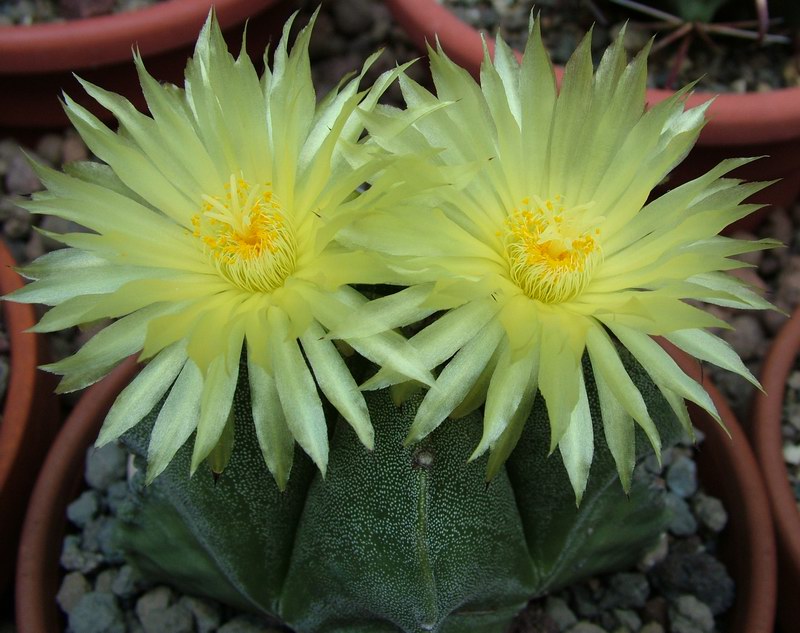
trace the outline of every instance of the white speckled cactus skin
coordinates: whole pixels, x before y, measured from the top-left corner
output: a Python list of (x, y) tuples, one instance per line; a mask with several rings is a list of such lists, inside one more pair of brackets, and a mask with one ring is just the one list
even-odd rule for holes
[[(206, 595), (242, 608), (278, 618), (302, 633), (502, 632), (528, 599), (586, 576), (630, 564), (661, 530), (666, 519), (659, 492), (638, 479), (628, 498), (623, 494), (599, 427), (595, 429), (598, 453), (581, 507), (576, 509), (573, 493), (557, 453), (547, 458), (547, 428), (544, 405), (535, 406), (518, 446), (500, 474), (487, 485), (484, 458), (466, 463), (481, 433), (480, 414), (448, 422), (419, 445), (401, 446), (420, 399), (413, 399), (397, 409), (385, 390), (366, 394), (376, 434), (375, 451), (367, 452), (344, 421), (331, 422), (331, 462), (324, 481), (308, 459), (298, 453), (287, 491), (280, 494), (261, 457), (252, 424), (244, 423), (250, 403), (244, 380), (237, 394), (235, 445), (229, 465), (216, 481), (207, 467), (188, 479), (190, 452), (185, 446), (172, 465), (149, 487), (139, 489), (123, 514), (117, 537), (131, 560), (146, 573), (190, 592)], [(634, 374), (667, 435), (678, 427), (640, 370)], [(133, 450), (143, 450), (148, 433), (145, 422), (126, 438)]]

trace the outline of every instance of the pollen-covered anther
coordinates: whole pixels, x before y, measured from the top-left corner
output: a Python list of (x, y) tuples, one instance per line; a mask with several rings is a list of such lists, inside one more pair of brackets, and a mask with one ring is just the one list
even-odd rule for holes
[(506, 220), (503, 239), (511, 277), (528, 297), (550, 304), (560, 303), (573, 298), (585, 288), (597, 263), (602, 257), (599, 241), (600, 230), (596, 225), (586, 226), (580, 217), (589, 205), (570, 208), (565, 205), (562, 197), (558, 196), (545, 200), (524, 198), (520, 207), (514, 209)]
[(242, 178), (232, 175), (225, 187), (225, 194), (220, 196), (203, 195), (202, 212), (192, 217), (193, 236), (199, 239), (221, 275), (242, 289), (257, 292), (270, 292), (281, 286), (285, 279), (294, 271), (296, 256), (296, 244), (293, 231), (279, 203), (274, 197), (270, 184), (251, 184)]

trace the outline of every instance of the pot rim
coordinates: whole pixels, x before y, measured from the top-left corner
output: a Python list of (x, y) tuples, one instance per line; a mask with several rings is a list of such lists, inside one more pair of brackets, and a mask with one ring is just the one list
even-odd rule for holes
[(764, 392), (758, 393), (754, 405), (753, 423), (751, 429), (754, 450), (758, 458), (762, 473), (767, 486), (779, 542), (784, 556), (782, 560), (800, 580), (800, 513), (797, 507), (797, 501), (789, 484), (788, 473), (783, 457), (782, 446), (781, 424), (787, 379), (800, 353), (800, 307), (797, 307), (781, 329), (770, 348), (763, 365), (761, 379)]
[[(61, 630), (55, 605), (56, 579), (52, 566), (57, 563), (60, 553), (60, 537), (66, 524), (66, 510), (81, 480), (86, 448), (92, 445), (108, 410), (121, 390), (128, 384), (138, 370), (135, 358), (129, 358), (104, 379), (89, 388), (83, 395), (64, 424), (51, 448), (43, 465), (32, 494), (23, 526), (18, 554), (15, 590), (16, 623), (20, 633), (34, 633), (57, 632)], [(59, 531), (55, 541), (51, 536), (52, 529)]]
[[(712, 93), (694, 92), (685, 100), (689, 108), (713, 100), (706, 115), (709, 120), (698, 141), (698, 145), (723, 146), (763, 145), (769, 143), (785, 143), (800, 140), (800, 86), (762, 93), (722, 94), (716, 96)], [(479, 31), (461, 20), (453, 13), (435, 0), (385, 0), (393, 14), (417, 45), (422, 47), (426, 41), (434, 43), (437, 39), (451, 58), (476, 76), (483, 56), (482, 36)], [(673, 91), (658, 89), (647, 89), (647, 101), (651, 106), (673, 95)], [(494, 52), (494, 39), (486, 35), (485, 39), (490, 52)], [(559, 66), (555, 69), (559, 83), (564, 69)], [(514, 51), (519, 59), (522, 53)]]
[[(37, 363), (40, 356), (40, 345), (37, 335), (25, 331), (35, 325), (36, 321), (32, 305), (3, 301), (2, 306), (6, 332), (9, 338), (9, 381), (7, 386), (2, 421), (0, 425), (0, 445), (3, 449), (0, 453), (0, 490), (3, 489), (23, 446), (26, 434), (26, 426), (30, 423), (35, 405), (37, 374)], [(15, 269), (17, 264), (4, 242), (0, 241), (0, 295), (5, 295), (23, 286), (24, 282)]]
[(123, 13), (27, 26), (0, 26), (0, 74), (20, 75), (87, 69), (131, 60), (132, 49), (137, 49), (144, 56), (150, 56), (184, 46), (194, 41), (212, 6), (223, 29), (240, 22), (275, 3), (278, 0), (168, 0), (151, 6)]
[[(54, 570), (59, 554), (59, 544), (48, 537), (54, 526), (65, 526), (66, 508), (82, 473), (83, 451), (94, 440), (108, 408), (137, 370), (134, 360), (130, 359), (85, 393), (67, 421), (51, 449), (36, 485), (25, 521), (19, 554), (16, 584), (16, 612), (19, 633), (56, 633), (60, 630), (54, 599), (57, 590)], [(732, 538), (749, 546), (738, 558), (737, 594), (748, 598), (734, 603), (733, 626), (725, 633), (771, 633), (775, 614), (776, 566), (773, 530), (764, 488), (754, 457), (733, 414), (722, 396), (706, 379), (703, 383), (709, 391), (728, 429), (728, 434), (711, 417), (699, 410), (693, 411), (694, 418), (709, 438), (709, 447), (700, 454), (701, 459), (710, 459), (715, 467), (724, 469), (717, 482), (728, 491), (726, 500), (729, 506), (739, 504), (742, 509), (729, 524)], [(696, 379), (701, 376), (698, 364), (684, 353), (674, 355), (682, 369)]]

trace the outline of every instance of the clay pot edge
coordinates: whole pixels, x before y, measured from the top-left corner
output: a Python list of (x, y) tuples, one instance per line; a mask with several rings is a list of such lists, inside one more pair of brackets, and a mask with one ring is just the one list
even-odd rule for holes
[(125, 13), (28, 26), (0, 27), (0, 73), (10, 75), (53, 72), (91, 68), (131, 60), (131, 41), (144, 57), (181, 47), (194, 41), (212, 5), (223, 29), (240, 22), (274, 4), (280, 0), (168, 0), (162, 3)]
[[(699, 145), (730, 145), (734, 138), (737, 145), (779, 143), (800, 139), (800, 88), (785, 88), (765, 93), (721, 94), (695, 92), (688, 97), (687, 106), (693, 107), (714, 99), (707, 113), (709, 121), (698, 141)], [(480, 33), (435, 0), (385, 0), (395, 18), (419, 47), (423, 47), (426, 41), (434, 45), (438, 36), (447, 54), (460, 65), (468, 69), (477, 69), (483, 57), (482, 38)], [(652, 105), (672, 96), (674, 92), (661, 89), (647, 89), (647, 101)], [(490, 52), (494, 52), (494, 39), (487, 35), (485, 39)], [(564, 72), (563, 67), (555, 67), (558, 80)], [(518, 58), (522, 55), (516, 50)]]

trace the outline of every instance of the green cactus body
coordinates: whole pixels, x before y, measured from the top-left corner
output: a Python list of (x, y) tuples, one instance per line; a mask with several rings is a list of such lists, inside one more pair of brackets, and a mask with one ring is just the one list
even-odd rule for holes
[[(407, 448), (402, 445), (420, 399), (413, 398), (397, 408), (386, 391), (367, 393), (367, 401), (376, 433), (375, 451), (364, 450), (350, 427), (341, 420), (331, 424), (331, 459), (325, 480), (298, 450), (287, 490), (281, 494), (264, 464), (250, 419), (246, 378), (237, 392), (234, 450), (227, 468), (216, 480), (207, 467), (188, 477), (191, 452), (186, 446), (165, 472), (149, 487), (137, 486), (119, 524), (117, 538), (131, 560), (147, 574), (184, 589), (280, 619), (302, 633), (392, 633), (397, 632), (490, 633), (503, 631), (528, 599), (591, 574), (630, 564), (663, 528), (666, 519), (660, 492), (642, 479), (635, 479), (629, 497), (623, 494), (600, 428), (595, 428), (596, 456), (581, 507), (576, 508), (567, 476), (557, 454), (547, 457), (548, 429), (544, 404), (538, 402), (507, 465), (488, 485), (485, 479), (486, 457), (467, 462), (482, 432), (478, 413), (445, 424), (419, 444)], [(128, 435), (127, 442), (135, 452), (143, 453), (149, 431), (146, 421)], [(664, 402), (652, 410), (671, 420)]]

